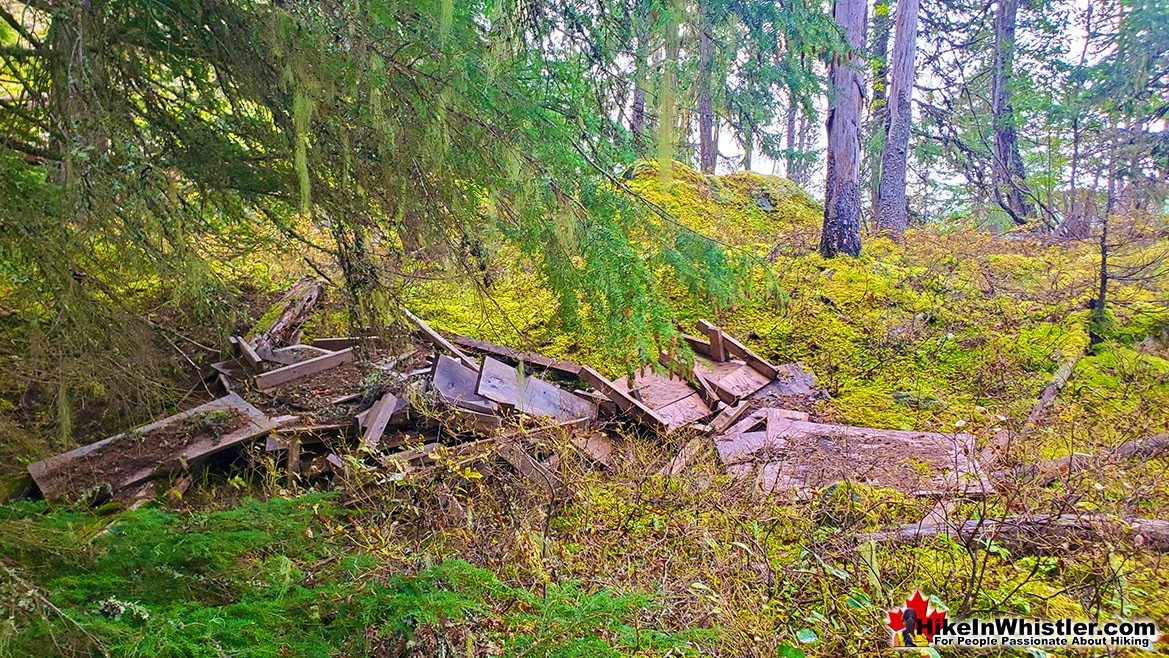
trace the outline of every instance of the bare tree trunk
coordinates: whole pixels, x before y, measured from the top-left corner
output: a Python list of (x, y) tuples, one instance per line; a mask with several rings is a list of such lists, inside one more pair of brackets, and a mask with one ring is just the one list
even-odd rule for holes
[(893, 20), (889, 0), (876, 0), (874, 7), (873, 30), (869, 56), (876, 62), (877, 67), (873, 84), (873, 95), (866, 133), (870, 201), (875, 215), (879, 197), (883, 142), (888, 130), (888, 121), (889, 113), (887, 100), (888, 72), (888, 50), (891, 27)]
[(913, 90), (919, 0), (900, 0), (897, 8), (895, 41), (892, 62), (892, 78), (888, 102), (889, 122), (883, 153), (879, 191), (875, 225), (880, 229), (899, 241), (908, 225), (908, 207), (906, 195), (906, 183), (912, 113), (911, 101)]
[(843, 31), (852, 52), (833, 61), (830, 66), (831, 94), (827, 122), (828, 141), (825, 210), (820, 249), (822, 255), (830, 258), (842, 253), (858, 257), (861, 250), (860, 220), (861, 210), (861, 197), (859, 185), (860, 143), (860, 118), (864, 92), (863, 61), (857, 54), (864, 44), (867, 7), (865, 0), (836, 0), (834, 7), (834, 18)]
[(993, 65), (992, 92), (993, 129), (995, 146), (993, 168), (996, 200), (1016, 224), (1025, 224), (1032, 210), (1028, 204), (1023, 164), (1018, 145), (1013, 108), (1011, 104), (1011, 82), (1013, 67), (1018, 0), (999, 0), (994, 26), (995, 38), (995, 53)]
[(714, 173), (717, 163), (717, 147), (714, 135), (714, 115), (712, 101), (712, 79), (713, 49), (712, 28), (707, 12), (699, 7), (700, 16), (698, 28), (699, 79), (698, 116), (699, 148), (699, 165), (702, 172), (710, 174)]
[(646, 90), (647, 46), (647, 37), (644, 33), (636, 36), (635, 59), (635, 77), (630, 122), (630, 130), (632, 134), (635, 148), (641, 154), (645, 149)]

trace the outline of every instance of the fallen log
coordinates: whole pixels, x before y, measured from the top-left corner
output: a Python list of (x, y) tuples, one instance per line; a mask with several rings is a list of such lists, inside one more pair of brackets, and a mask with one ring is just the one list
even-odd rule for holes
[(1097, 456), (1085, 453), (1078, 453), (1068, 456), (991, 472), (988, 478), (997, 486), (1009, 485), (1023, 482), (1038, 486), (1046, 486), (1058, 479), (1067, 479), (1073, 476), (1092, 471), (1109, 464), (1132, 460), (1146, 460), (1160, 458), (1169, 456), (1169, 433), (1124, 443), (1107, 453)]
[(1071, 548), (1107, 542), (1126, 541), (1137, 547), (1161, 553), (1169, 552), (1169, 520), (1149, 519), (1116, 519), (1100, 515), (1037, 515), (1012, 516), (999, 520), (969, 520), (955, 524), (932, 520), (859, 536), (858, 540), (899, 545), (916, 544), (933, 537), (948, 536), (968, 546), (993, 542), (1020, 553), (1061, 553)]
[(323, 296), (323, 282), (315, 279), (302, 279), (295, 284), (280, 300), (263, 315), (244, 339), (261, 358), (270, 359), (275, 349), (297, 343), (304, 324), (309, 318)]

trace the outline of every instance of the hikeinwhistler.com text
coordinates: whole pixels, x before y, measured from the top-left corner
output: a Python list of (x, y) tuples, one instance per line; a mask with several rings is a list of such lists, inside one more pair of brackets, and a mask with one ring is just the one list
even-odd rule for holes
[(1151, 621), (1136, 620), (1089, 621), (1068, 619), (1046, 620), (1012, 617), (943, 621), (932, 639), (932, 644), (939, 647), (987, 648), (998, 647), (1131, 647), (1151, 650), (1159, 635), (1157, 625)]

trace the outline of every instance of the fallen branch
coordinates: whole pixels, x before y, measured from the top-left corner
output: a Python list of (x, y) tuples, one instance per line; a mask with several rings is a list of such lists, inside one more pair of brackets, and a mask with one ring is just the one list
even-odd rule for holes
[(1161, 553), (1169, 552), (1169, 520), (1147, 519), (1115, 519), (1101, 515), (1038, 515), (1008, 517), (1001, 520), (970, 520), (957, 524), (934, 520), (906, 525), (889, 530), (861, 535), (858, 540), (899, 545), (914, 544), (938, 536), (948, 536), (965, 545), (997, 543), (1013, 551), (1024, 553), (1064, 552), (1069, 548), (1105, 542), (1128, 541), (1133, 545)]

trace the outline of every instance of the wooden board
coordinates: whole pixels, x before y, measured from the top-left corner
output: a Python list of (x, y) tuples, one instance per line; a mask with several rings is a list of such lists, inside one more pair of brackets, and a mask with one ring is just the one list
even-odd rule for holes
[(932, 495), (960, 491), (977, 493), (991, 490), (974, 461), (974, 438), (970, 435), (887, 430), (824, 424), (774, 417), (764, 432), (749, 432), (722, 437), (715, 442), (723, 464), (729, 466), (760, 467), (760, 487), (766, 492), (793, 488), (800, 491), (821, 488), (842, 480), (860, 482), (871, 486), (894, 488), (909, 494)]
[(160, 471), (183, 463), (190, 464), (215, 453), (225, 450), (277, 428), (279, 424), (236, 394), (232, 394), (138, 428), (70, 451), (30, 465), (27, 470), (46, 498), (57, 499), (76, 492), (71, 490), (67, 483), (54, 482), (49, 476), (58, 469), (79, 460), (84, 460), (91, 454), (116, 442), (134, 439), (135, 435), (143, 435), (204, 412), (236, 408), (248, 417), (246, 425), (223, 436), (199, 441), (174, 454), (164, 462), (120, 474), (115, 481), (108, 482), (112, 491), (116, 492), (152, 478)]
[(724, 335), (721, 329), (705, 320), (699, 320), (697, 324), (698, 329), (706, 336), (709, 342), (711, 358), (715, 361), (721, 362), (727, 360), (727, 346)]
[(331, 351), (339, 351), (348, 348), (357, 346), (365, 342), (372, 342), (377, 343), (380, 339), (376, 336), (371, 336), (367, 337), (323, 337), (314, 339), (309, 342), (309, 345)]
[(432, 380), (436, 391), (446, 404), (453, 407), (460, 407), (476, 412), (492, 414), (498, 412), (498, 404), (480, 395), (476, 391), (479, 374), (476, 369), (469, 368), (459, 361), (440, 353), (435, 362), (432, 374)]
[(771, 380), (748, 365), (744, 365), (717, 380), (717, 385), (740, 399), (748, 397), (768, 384)]
[(372, 408), (366, 428), (361, 440), (362, 448), (369, 450), (376, 449), (392, 417), (407, 407), (408, 403), (405, 399), (401, 399), (391, 393), (386, 393), (382, 398), (378, 400)]
[(462, 347), (475, 350), (495, 357), (513, 365), (522, 361), (528, 369), (553, 370), (574, 377), (578, 376), (581, 366), (574, 363), (555, 360), (535, 352), (523, 351), (495, 344), (487, 341), (460, 336), (456, 336), (451, 341)]
[(525, 376), (521, 390), (517, 369), (489, 356), (484, 358), (476, 388), (478, 394), (497, 403), (513, 406), (519, 411), (533, 416), (548, 417), (563, 420), (573, 420), (583, 418), (595, 418), (597, 414), (597, 405), (534, 376)]
[(676, 429), (709, 416), (713, 413), (699, 393), (692, 391), (689, 395), (655, 410), (658, 415), (666, 421), (671, 430)]
[(715, 434), (719, 434), (723, 432), (742, 417), (747, 410), (749, 406), (747, 402), (739, 402), (737, 405), (725, 407), (709, 424), (709, 430)]
[(401, 309), (408, 319), (410, 319), (435, 346), (443, 350), (457, 358), (460, 363), (471, 370), (477, 370), (478, 366), (477, 362), (460, 350), (437, 331), (433, 330), (428, 324), (413, 314), (406, 308), (402, 307)]
[(257, 368), (263, 360), (249, 342), (241, 337), (235, 336), (230, 339), (239, 349), (242, 357), (252, 368)]
[[(299, 344), (289, 346), (280, 348), (273, 350), (270, 360), (283, 365), (291, 365), (318, 356), (327, 355), (333, 351), (309, 345)], [(311, 356), (303, 356), (303, 352), (311, 353)]]
[(355, 358), (354, 351), (351, 348), (327, 354), (254, 376), (254, 383), (259, 390), (266, 390), (334, 367), (352, 362)]
[(653, 410), (641, 402), (632, 397), (590, 367), (582, 366), (580, 373), (581, 380), (599, 391), (615, 403), (622, 412), (633, 414), (641, 422), (646, 424), (656, 431), (667, 433), (670, 429), (668, 423)]

